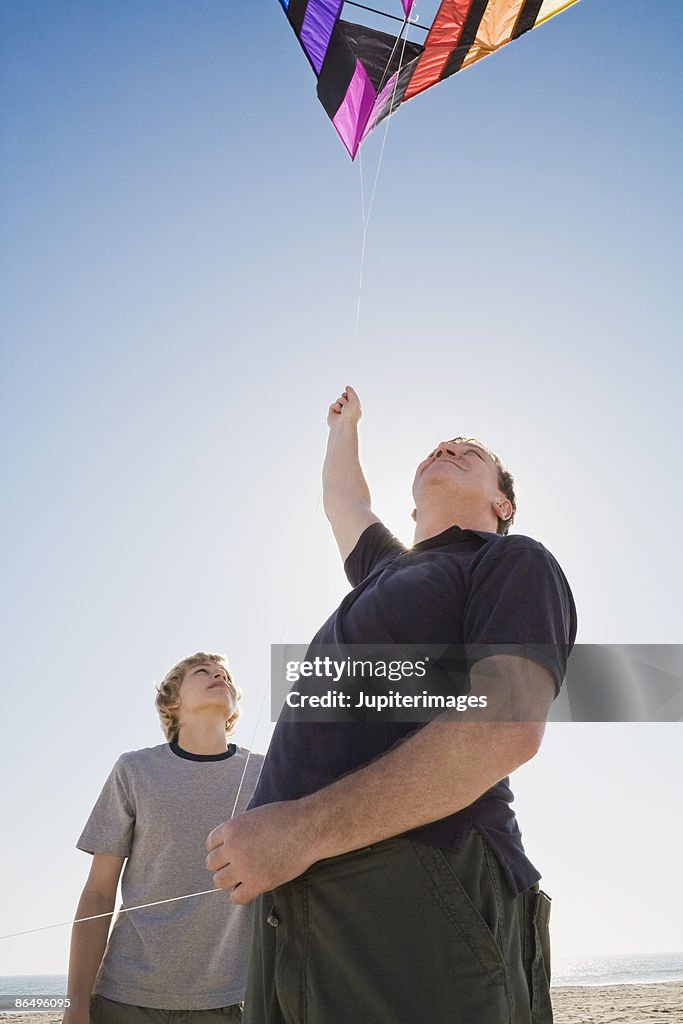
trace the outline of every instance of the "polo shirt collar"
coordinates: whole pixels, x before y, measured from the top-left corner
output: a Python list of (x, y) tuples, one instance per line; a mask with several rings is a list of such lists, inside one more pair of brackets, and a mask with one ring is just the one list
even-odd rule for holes
[(485, 531), (465, 529), (463, 529), (456, 525), (453, 525), (442, 532), (432, 537), (427, 538), (417, 543), (413, 546), (412, 550), (417, 551), (427, 550), (432, 548), (445, 546), (451, 544), (464, 543), (475, 537), (479, 539), (483, 542), (489, 542), (493, 539), (502, 539), (502, 535)]

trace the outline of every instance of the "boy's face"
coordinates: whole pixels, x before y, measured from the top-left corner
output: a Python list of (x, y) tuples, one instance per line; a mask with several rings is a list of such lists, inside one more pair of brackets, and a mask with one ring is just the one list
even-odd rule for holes
[(185, 722), (189, 717), (198, 715), (211, 709), (220, 709), (222, 716), (227, 720), (234, 713), (237, 703), (237, 691), (227, 669), (222, 665), (212, 662), (207, 662), (188, 669), (179, 688), (179, 700), (178, 711)]

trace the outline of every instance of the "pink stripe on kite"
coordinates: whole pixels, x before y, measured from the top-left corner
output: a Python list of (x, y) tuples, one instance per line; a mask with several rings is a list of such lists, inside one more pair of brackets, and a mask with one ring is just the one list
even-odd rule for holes
[(397, 75), (395, 72), (386, 83), (374, 102), (367, 122), (362, 134), (361, 143), (375, 126), (380, 115), (388, 103), (390, 103), (396, 82)]
[(353, 160), (358, 149), (367, 120), (372, 110), (376, 95), (375, 89), (367, 74), (363, 65), (357, 59), (355, 71), (350, 83), (343, 101), (333, 119), (333, 124)]
[(406, 17), (408, 17), (414, 2), (414, 0), (402, 0), (402, 4)]

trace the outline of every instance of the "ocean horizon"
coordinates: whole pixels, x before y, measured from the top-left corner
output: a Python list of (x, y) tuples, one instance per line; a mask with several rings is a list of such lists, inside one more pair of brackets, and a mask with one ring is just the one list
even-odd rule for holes
[(586, 986), (601, 986), (631, 984), (651, 984), (683, 981), (683, 952), (666, 953), (636, 954), (616, 954), (596, 955), (567, 958), (557, 957), (553, 959), (551, 987)]
[[(553, 974), (551, 988), (577, 986), (642, 985), (683, 981), (683, 952), (672, 953), (595, 955), (571, 958), (555, 958), (552, 969)], [(0, 975), (0, 1012), (24, 1012), (37, 1007), (16, 1007), (14, 999), (60, 998), (66, 995), (66, 975), (37, 975)]]

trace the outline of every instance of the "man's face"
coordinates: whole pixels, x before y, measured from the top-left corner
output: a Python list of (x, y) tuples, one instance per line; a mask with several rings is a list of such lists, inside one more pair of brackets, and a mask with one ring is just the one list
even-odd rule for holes
[(225, 666), (212, 662), (206, 662), (187, 670), (179, 689), (179, 707), (187, 714), (215, 706), (221, 708), (227, 720), (233, 713), (237, 704), (237, 690)]
[(417, 506), (422, 497), (433, 488), (441, 488), (445, 490), (474, 496), (479, 495), (483, 501), (489, 500), (493, 502), (505, 498), (498, 486), (498, 468), (486, 450), (476, 443), (465, 441), (443, 441), (420, 463), (417, 469), (413, 485), (413, 496)]

